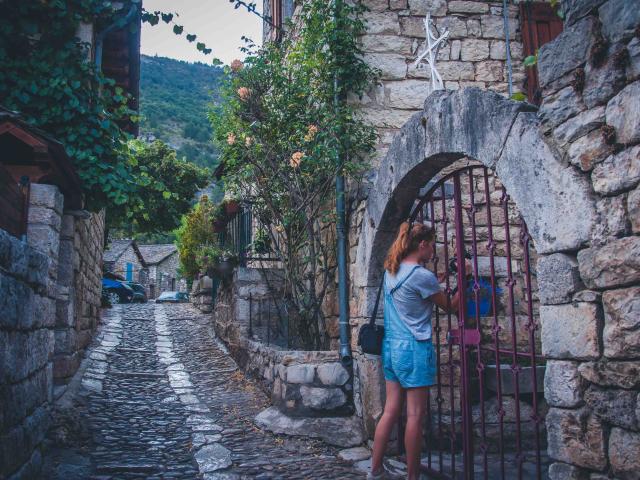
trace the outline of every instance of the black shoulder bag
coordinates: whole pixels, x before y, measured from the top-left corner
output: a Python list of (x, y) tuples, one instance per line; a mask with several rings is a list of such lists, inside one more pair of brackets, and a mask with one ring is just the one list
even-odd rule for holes
[(376, 300), (372, 314), (368, 323), (361, 326), (358, 336), (358, 344), (361, 348), (362, 352), (366, 354), (381, 355), (384, 335), (384, 326), (376, 324), (377, 310), (378, 312), (380, 298), (384, 282), (385, 277), (384, 273), (378, 290)]

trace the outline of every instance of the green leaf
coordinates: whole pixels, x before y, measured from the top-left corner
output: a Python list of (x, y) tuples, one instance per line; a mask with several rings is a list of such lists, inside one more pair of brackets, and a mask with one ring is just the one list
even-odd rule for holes
[(186, 38), (189, 42), (192, 42), (196, 40), (197, 36), (198, 35), (192, 34), (188, 34), (187, 33)]
[(183, 33), (184, 27), (179, 25), (174, 25), (173, 27), (173, 31), (176, 35), (180, 35)]
[(527, 99), (526, 95), (524, 93), (520, 92), (515, 92), (517, 93), (512, 94), (510, 98), (513, 100), (518, 101), (526, 101)]
[(537, 64), (537, 55), (530, 55), (526, 57), (525, 56), (524, 63), (525, 67), (529, 67), (533, 66)]

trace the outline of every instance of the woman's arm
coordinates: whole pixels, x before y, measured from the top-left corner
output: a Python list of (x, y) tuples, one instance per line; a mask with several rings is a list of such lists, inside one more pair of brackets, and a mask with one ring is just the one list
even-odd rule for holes
[(449, 303), (447, 295), (442, 291), (439, 292), (428, 298), (433, 302), (440, 308), (446, 312), (452, 313), (456, 313), (458, 309), (459, 305), (459, 298), (460, 292), (459, 290), (454, 293)]

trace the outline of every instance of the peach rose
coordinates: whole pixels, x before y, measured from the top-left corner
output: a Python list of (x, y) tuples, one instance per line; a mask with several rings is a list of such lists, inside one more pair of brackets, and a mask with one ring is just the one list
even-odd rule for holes
[(300, 165), (302, 158), (306, 155), (302, 152), (297, 152), (293, 153), (290, 160), (290, 164), (292, 168), (298, 168)]
[(239, 95), (240, 100), (245, 101), (249, 98), (250, 94), (250, 90), (246, 87), (240, 87), (237, 91), (238, 97)]
[(236, 135), (233, 133), (229, 133), (227, 137), (227, 141), (228, 145), (234, 145), (236, 141)]
[(239, 72), (244, 67), (243, 62), (238, 59), (235, 59), (231, 62), (230, 67), (233, 72)]

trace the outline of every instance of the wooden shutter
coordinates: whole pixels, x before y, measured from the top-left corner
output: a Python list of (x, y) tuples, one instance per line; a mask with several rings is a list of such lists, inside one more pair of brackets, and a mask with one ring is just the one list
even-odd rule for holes
[[(523, 52), (525, 57), (535, 54), (540, 47), (556, 38), (563, 31), (563, 24), (562, 20), (548, 3), (524, 1), (520, 5), (520, 18), (523, 43)], [(541, 95), (538, 78), (537, 66), (526, 67), (526, 89), (529, 102), (539, 105), (541, 101)]]
[(273, 25), (271, 29), (271, 39), (275, 41), (279, 41), (281, 37), (281, 33), (283, 24), (283, 11), (282, 0), (270, 0), (271, 14), (271, 21)]

